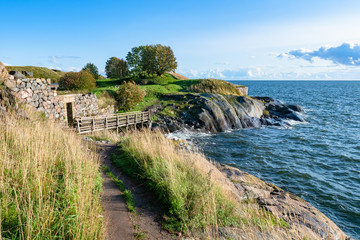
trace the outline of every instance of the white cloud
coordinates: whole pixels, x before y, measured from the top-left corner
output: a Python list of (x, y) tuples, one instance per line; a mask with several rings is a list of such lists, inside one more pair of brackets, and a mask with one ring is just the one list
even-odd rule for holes
[(81, 71), (81, 68), (77, 67), (70, 67), (69, 66), (68, 71), (78, 72)]
[(336, 64), (341, 64), (351, 66), (360, 66), (360, 44), (343, 43), (342, 45), (334, 47), (325, 46), (313, 51), (306, 49), (301, 49), (293, 50), (287, 53), (283, 53), (278, 55), (279, 58), (285, 58), (283, 57), (293, 58), (297, 58), (304, 59), (310, 62), (313, 62), (315, 58), (331, 61)]

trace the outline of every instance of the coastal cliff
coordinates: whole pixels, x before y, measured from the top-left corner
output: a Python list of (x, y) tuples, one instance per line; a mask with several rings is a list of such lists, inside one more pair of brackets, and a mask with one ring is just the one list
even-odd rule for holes
[[(216, 133), (232, 129), (237, 129), (253, 127), (258, 128), (262, 126), (282, 126), (289, 125), (290, 120), (295, 121), (303, 122), (304, 120), (301, 114), (303, 111), (300, 106), (286, 104), (268, 97), (256, 97), (229, 95), (223, 95), (215, 93), (205, 93), (203, 94), (190, 93), (186, 94), (169, 94), (162, 97), (167, 101), (173, 102), (164, 106), (157, 106), (148, 108), (158, 114), (159, 117), (154, 125), (155, 128), (159, 128), (171, 132), (183, 129), (195, 130), (196, 131)], [(165, 109), (167, 114), (163, 114)]]

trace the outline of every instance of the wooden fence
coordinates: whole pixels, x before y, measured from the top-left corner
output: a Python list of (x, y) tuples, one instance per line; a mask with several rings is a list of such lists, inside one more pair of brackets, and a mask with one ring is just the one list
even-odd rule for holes
[(151, 115), (150, 111), (145, 112), (138, 112), (122, 113), (103, 116), (85, 117), (75, 119), (76, 123), (77, 131), (80, 134), (92, 132), (99, 131), (107, 129), (116, 129), (118, 134), (121, 128), (126, 128), (126, 132), (130, 126), (135, 126), (140, 123), (143, 128), (144, 123), (150, 123), (150, 119)]

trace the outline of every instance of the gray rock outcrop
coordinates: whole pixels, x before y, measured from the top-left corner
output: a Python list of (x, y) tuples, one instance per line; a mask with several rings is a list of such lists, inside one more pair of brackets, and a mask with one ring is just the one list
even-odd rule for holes
[[(216, 163), (218, 170), (235, 186), (230, 188), (236, 199), (247, 202), (250, 201), (258, 202), (259, 206), (287, 223), (287, 227), (278, 229), (275, 235), (273, 233), (270, 237), (260, 238), (257, 239), (321, 239), (344, 240), (351, 240), (337, 225), (317, 209), (309, 203), (298, 197), (270, 183), (268, 183), (250, 174), (224, 164)], [(234, 235), (234, 239), (242, 239), (235, 231), (228, 231), (228, 234)]]
[(232, 129), (237, 129), (253, 127), (258, 128), (264, 125), (271, 125), (280, 126), (289, 124), (286, 120), (304, 121), (299, 113), (303, 110), (295, 105), (287, 105), (269, 98), (253, 98), (246, 96), (223, 95), (210, 93), (204, 94), (193, 94), (189, 93), (184, 95), (176, 95), (172, 94), (164, 96), (164, 100), (176, 101), (175, 103), (165, 106), (153, 107), (152, 110), (160, 113), (163, 108), (172, 108), (172, 111), (179, 114), (176, 116), (161, 116), (157, 122), (152, 126), (161, 128), (170, 131), (175, 131), (184, 128), (206, 132), (210, 132), (214, 133), (221, 132)]

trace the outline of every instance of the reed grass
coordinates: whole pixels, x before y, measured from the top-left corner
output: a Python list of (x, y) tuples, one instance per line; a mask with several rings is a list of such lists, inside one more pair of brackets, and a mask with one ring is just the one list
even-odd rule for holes
[(102, 187), (102, 181), (99, 171), (99, 160), (97, 155), (84, 146), (79, 137), (74, 133), (64, 132), (53, 123), (46, 120), (39, 121), (21, 120), (12, 117), (0, 120), (0, 224), (0, 239), (104, 239), (104, 232), (102, 210), (100, 202), (100, 195)]
[(211, 79), (201, 79), (197, 81), (199, 82), (193, 84), (188, 87), (188, 91), (192, 92), (205, 93), (214, 93), (226, 95), (240, 95), (240, 93), (236, 86), (236, 85), (233, 84), (223, 80)]
[(167, 211), (163, 224), (166, 229), (174, 232), (178, 231), (187, 234), (198, 230), (205, 231), (210, 230), (211, 236), (221, 227), (233, 227), (239, 230), (244, 230), (245, 237), (265, 231), (269, 232), (281, 226), (282, 222), (267, 211), (262, 210), (255, 201), (240, 202), (236, 200), (224, 177), (205, 157), (202, 153), (190, 151), (176, 147), (172, 140), (168, 139), (161, 133), (145, 130), (126, 136), (119, 144), (121, 153), (113, 157), (114, 163), (126, 173), (139, 178), (155, 193)]

